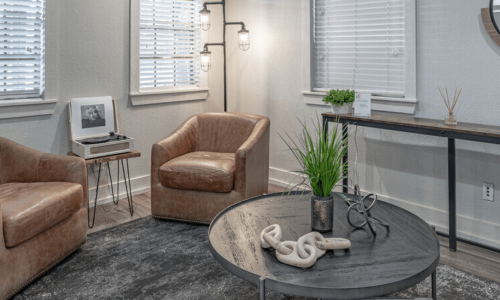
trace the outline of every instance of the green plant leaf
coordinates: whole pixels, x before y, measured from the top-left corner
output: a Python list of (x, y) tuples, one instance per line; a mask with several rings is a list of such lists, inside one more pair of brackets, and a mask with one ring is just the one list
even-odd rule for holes
[(299, 163), (302, 169), (300, 173), (304, 174), (308, 179), (308, 183), (303, 182), (293, 187), (296, 188), (303, 186), (309, 187), (316, 196), (324, 197), (328, 197), (334, 188), (346, 178), (347, 172), (347, 163), (342, 162), (343, 157), (347, 150), (348, 142), (348, 135), (343, 135), (342, 130), (339, 130), (338, 126), (334, 126), (331, 131), (326, 132), (317, 115), (317, 122), (313, 122), (313, 131), (306, 126), (305, 122), (299, 121), (302, 127), (301, 133), (295, 135), (296, 140), (293, 139), (286, 133), (287, 139), (280, 135), (280, 136)]

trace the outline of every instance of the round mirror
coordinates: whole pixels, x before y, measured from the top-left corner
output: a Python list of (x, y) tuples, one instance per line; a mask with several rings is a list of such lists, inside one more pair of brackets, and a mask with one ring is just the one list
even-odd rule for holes
[(491, 0), (490, 7), (491, 18), (494, 26), (498, 33), (500, 33), (500, 0)]

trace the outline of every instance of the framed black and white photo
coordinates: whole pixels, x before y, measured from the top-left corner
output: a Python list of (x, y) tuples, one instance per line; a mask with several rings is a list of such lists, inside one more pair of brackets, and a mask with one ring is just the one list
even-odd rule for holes
[(79, 98), (71, 99), (71, 121), (73, 138), (94, 137), (108, 135), (110, 131), (115, 131), (114, 124), (114, 116), (113, 105), (111, 96), (107, 96), (105, 97)]
[(82, 128), (102, 127), (106, 125), (105, 108), (104, 104), (93, 104), (91, 105), (85, 105), (81, 106), (81, 114)]

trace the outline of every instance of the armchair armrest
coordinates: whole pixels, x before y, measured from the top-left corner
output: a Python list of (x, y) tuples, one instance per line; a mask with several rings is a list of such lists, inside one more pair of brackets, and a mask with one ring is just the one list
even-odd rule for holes
[(83, 207), (87, 208), (88, 197), (87, 174), (87, 167), (84, 159), (79, 157), (67, 156), (44, 153), (40, 159), (38, 166), (38, 175), (37, 182), (63, 182), (76, 183), (82, 185), (83, 191)]
[(267, 118), (263, 118), (256, 125), (252, 133), (245, 143), (237, 150), (235, 157), (235, 190), (245, 195), (245, 197), (250, 197), (260, 195), (267, 193), (269, 181), (269, 150), (270, 128), (270, 120)]
[(198, 119), (196, 115), (187, 120), (169, 136), (155, 143), (152, 148), (151, 163), (151, 187), (159, 183), (159, 170), (161, 166), (170, 160), (196, 150), (198, 128)]

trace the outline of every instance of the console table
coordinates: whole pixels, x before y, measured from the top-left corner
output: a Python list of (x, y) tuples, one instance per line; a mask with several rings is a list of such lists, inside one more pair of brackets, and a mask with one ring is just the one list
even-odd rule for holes
[[(459, 122), (456, 126), (445, 125), (443, 120), (438, 120), (421, 118), (417, 118), (407, 115), (373, 112), (371, 117), (357, 117), (352, 114), (337, 115), (330, 113), (326, 113), (322, 114), (324, 127), (327, 131), (329, 122), (338, 122), (343, 125), (343, 137), (348, 133), (348, 124), (354, 125), (382, 129), (427, 135), (448, 138), (448, 176), (449, 208), (449, 247), (451, 251), (456, 251), (457, 247), (457, 240), (463, 241), (484, 248), (490, 249), (498, 252), (498, 249), (468, 240), (456, 237), (456, 170), (455, 141), (456, 139), (496, 144), (500, 144), (500, 127), (496, 126), (484, 125)], [(348, 155), (346, 151), (343, 162), (348, 162)], [(348, 187), (348, 182), (345, 178), (343, 185)], [(348, 189), (344, 187), (344, 193)], [(441, 232), (440, 235), (447, 236)]]

